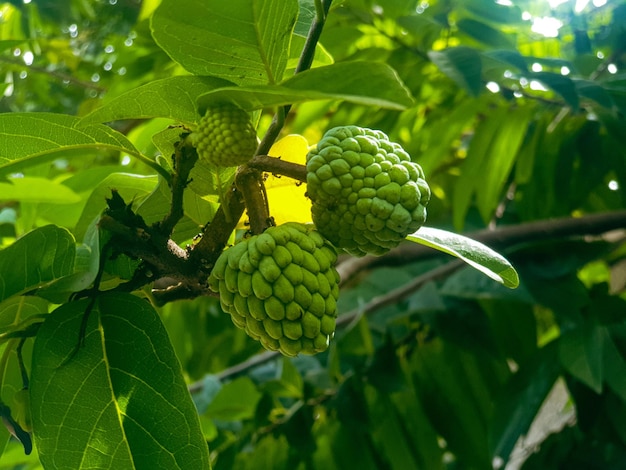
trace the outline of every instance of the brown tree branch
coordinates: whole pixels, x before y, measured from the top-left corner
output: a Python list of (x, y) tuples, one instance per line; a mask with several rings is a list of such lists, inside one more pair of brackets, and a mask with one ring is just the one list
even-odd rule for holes
[(265, 172), (277, 175), (289, 177), (301, 182), (306, 182), (306, 167), (303, 165), (286, 161), (279, 158), (265, 155), (257, 155), (248, 164), (249, 167)]
[(271, 225), (268, 203), (266, 196), (265, 188), (262, 181), (262, 176), (260, 172), (246, 165), (239, 168), (235, 180), (235, 184), (243, 196), (250, 223), (250, 229), (253, 234), (260, 234)]

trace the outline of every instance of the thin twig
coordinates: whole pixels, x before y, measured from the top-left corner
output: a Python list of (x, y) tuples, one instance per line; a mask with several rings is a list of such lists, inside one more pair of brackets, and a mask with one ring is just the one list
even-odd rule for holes
[(248, 166), (264, 172), (271, 173), (277, 175), (289, 177), (301, 182), (306, 182), (306, 167), (303, 165), (286, 161), (275, 157), (264, 155), (256, 155), (248, 164)]
[(174, 165), (174, 171), (171, 181), (171, 190), (172, 198), (169, 212), (161, 222), (157, 223), (155, 228), (160, 231), (163, 235), (169, 237), (173, 231), (175, 226), (184, 215), (183, 201), (184, 191), (189, 181), (189, 177), (190, 173), (198, 159), (196, 149), (191, 144), (187, 138), (187, 134), (183, 134), (180, 141), (175, 144), (175, 152), (172, 157)]
[(249, 219), (251, 234), (260, 234), (270, 226), (269, 208), (260, 172), (246, 165), (239, 168), (235, 181), (237, 187), (243, 196)]

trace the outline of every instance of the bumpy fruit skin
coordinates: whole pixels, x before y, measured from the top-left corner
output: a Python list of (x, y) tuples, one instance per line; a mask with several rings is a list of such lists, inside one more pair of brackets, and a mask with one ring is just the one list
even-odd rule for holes
[(319, 232), (336, 246), (356, 256), (368, 254), (381, 255), (399, 244), (408, 235), (420, 228), (426, 220), (426, 208), (431, 194), (422, 169), (418, 164), (411, 161), (409, 155), (399, 144), (392, 142), (383, 132), (355, 126), (343, 126), (329, 129), (317, 145), (307, 156), (307, 193), (312, 201), (312, 218)]
[(300, 353), (314, 354), (325, 350), (334, 334), (336, 320), (339, 276), (334, 266), (337, 258), (336, 250), (310, 225), (289, 222), (278, 226), (269, 228), (262, 234), (245, 239), (222, 253), (215, 264), (209, 279), (209, 288), (219, 293), (222, 309), (231, 315), (233, 323), (246, 331), (249, 336), (261, 342), (266, 349), (278, 351), (288, 356), (294, 356)]
[(237, 166), (248, 162), (255, 152), (257, 145), (257, 139), (256, 132), (250, 120), (248, 113), (232, 104), (220, 104), (208, 108), (198, 124), (196, 129), (192, 136), (199, 158), (215, 166), (226, 167)]

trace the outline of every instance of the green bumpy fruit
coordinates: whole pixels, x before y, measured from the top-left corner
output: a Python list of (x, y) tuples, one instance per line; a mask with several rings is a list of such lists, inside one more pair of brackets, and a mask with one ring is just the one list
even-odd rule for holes
[(294, 356), (300, 353), (313, 354), (324, 351), (333, 337), (336, 323), (339, 276), (334, 266), (337, 258), (336, 250), (311, 226), (290, 222), (269, 228), (262, 234), (245, 239), (223, 252), (218, 259), (209, 278), (209, 287), (215, 292), (219, 293), (222, 309), (231, 315), (233, 323), (246, 331), (249, 336), (261, 342), (266, 349), (278, 351), (287, 356)]
[(233, 104), (220, 104), (208, 108), (205, 114), (201, 119), (192, 135), (192, 141), (196, 148), (199, 158), (214, 166), (225, 167), (237, 166), (247, 163), (253, 156), (257, 146), (257, 139), (256, 132), (252, 124), (248, 113)]
[(412, 162), (409, 155), (399, 144), (392, 142), (383, 132), (355, 126), (342, 126), (328, 130), (318, 144), (307, 156), (307, 193), (312, 202), (312, 218), (319, 232), (336, 246), (355, 256), (368, 254), (380, 255), (384, 254), (422, 226), (426, 219), (426, 208), (431, 194), (422, 169), (417, 163)]

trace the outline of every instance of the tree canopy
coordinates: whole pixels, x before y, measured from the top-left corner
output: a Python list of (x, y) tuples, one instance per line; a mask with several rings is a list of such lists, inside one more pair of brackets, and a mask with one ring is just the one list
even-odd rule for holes
[[(525, 0), (142, 0), (16, 0), (0, 4), (0, 335), (0, 469), (104, 468), (127, 469), (413, 469), (620, 468), (626, 466), (626, 2), (622, 0), (584, 2)], [(311, 195), (307, 193), (307, 154), (331, 128), (355, 125), (381, 131), (419, 163), (430, 188), (426, 224), (385, 255), (355, 257), (339, 250), (336, 331), (326, 351), (290, 358), (269, 350), (235, 326), (207, 282), (223, 250), (274, 225), (311, 222)], [(226, 101), (249, 114), (259, 141), (253, 159), (238, 168), (214, 167), (198, 156), (192, 139), (206, 110)]]

